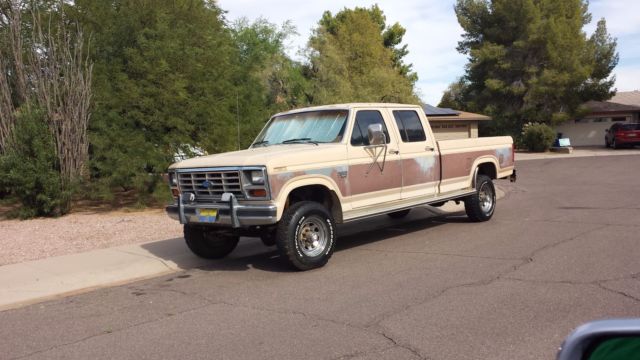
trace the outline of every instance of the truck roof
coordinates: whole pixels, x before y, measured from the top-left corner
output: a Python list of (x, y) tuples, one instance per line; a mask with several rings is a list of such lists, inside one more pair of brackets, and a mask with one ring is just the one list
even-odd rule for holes
[(276, 116), (294, 113), (322, 110), (334, 110), (338, 109), (343, 110), (349, 110), (355, 108), (371, 107), (378, 108), (406, 108), (410, 107), (415, 108), (421, 108), (421, 105), (411, 104), (387, 103), (346, 103), (342, 104), (332, 104), (319, 106), (309, 107), (294, 109), (273, 115)]

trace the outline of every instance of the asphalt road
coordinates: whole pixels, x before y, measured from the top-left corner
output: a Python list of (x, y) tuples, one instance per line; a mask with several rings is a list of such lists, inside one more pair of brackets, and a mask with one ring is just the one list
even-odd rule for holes
[(340, 228), (337, 251), (326, 268), (303, 273), (289, 272), (279, 264), (275, 251), (252, 240), (244, 242), (229, 259), (213, 262), (210, 267), (89, 293), (0, 313), (0, 359), (433, 359), (552, 359), (563, 338), (575, 327), (588, 320), (612, 317), (640, 317), (640, 155), (519, 162), (519, 181), (514, 185), (501, 181), (497, 184), (507, 192), (490, 223), (470, 223), (460, 214), (438, 219), (424, 219), (425, 210), (414, 210), (406, 221), (391, 221), (384, 216)]

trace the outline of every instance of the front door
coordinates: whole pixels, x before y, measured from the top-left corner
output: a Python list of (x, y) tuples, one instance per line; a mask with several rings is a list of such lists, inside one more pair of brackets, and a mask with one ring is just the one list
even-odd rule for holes
[[(355, 119), (348, 149), (348, 161), (349, 165), (348, 176), (348, 181), (350, 192), (350, 200), (352, 208), (356, 209), (388, 202), (401, 200), (402, 174), (401, 160), (398, 149), (398, 138), (396, 132), (388, 130), (390, 124), (379, 110), (369, 109), (359, 109), (355, 114)], [(372, 124), (382, 124), (387, 141), (387, 145), (371, 146), (368, 140), (368, 127)]]

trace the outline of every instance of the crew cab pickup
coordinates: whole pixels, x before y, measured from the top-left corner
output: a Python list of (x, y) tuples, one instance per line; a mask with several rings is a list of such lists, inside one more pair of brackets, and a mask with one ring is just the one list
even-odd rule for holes
[(296, 269), (307, 270), (325, 265), (334, 251), (337, 233), (336, 224), (384, 214), (396, 219), (406, 216), (412, 208), (426, 205), (439, 206), (450, 200), (464, 201), (466, 213), (471, 221), (487, 221), (493, 216), (496, 205), (496, 193), (492, 180), (509, 178), (515, 182), (514, 150), (512, 137), (494, 137), (436, 141), (425, 114), (419, 105), (354, 103), (304, 108), (277, 114), (270, 119), (250, 147), (245, 150), (198, 157), (175, 163), (169, 167), (169, 183), (176, 202), (167, 208), (168, 215), (184, 224), (184, 236), (188, 247), (198, 256), (211, 259), (224, 257), (234, 250), (241, 236), (259, 236), (267, 246), (276, 245), (283, 260)]

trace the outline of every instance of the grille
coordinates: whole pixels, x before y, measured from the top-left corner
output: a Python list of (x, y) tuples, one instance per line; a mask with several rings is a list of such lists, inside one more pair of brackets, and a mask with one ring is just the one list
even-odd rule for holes
[(232, 193), (238, 198), (244, 198), (244, 194), (242, 188), (239, 171), (213, 171), (209, 172), (177, 173), (181, 192), (187, 192), (194, 193), (198, 202), (213, 200), (219, 200), (224, 192), (228, 192)]

